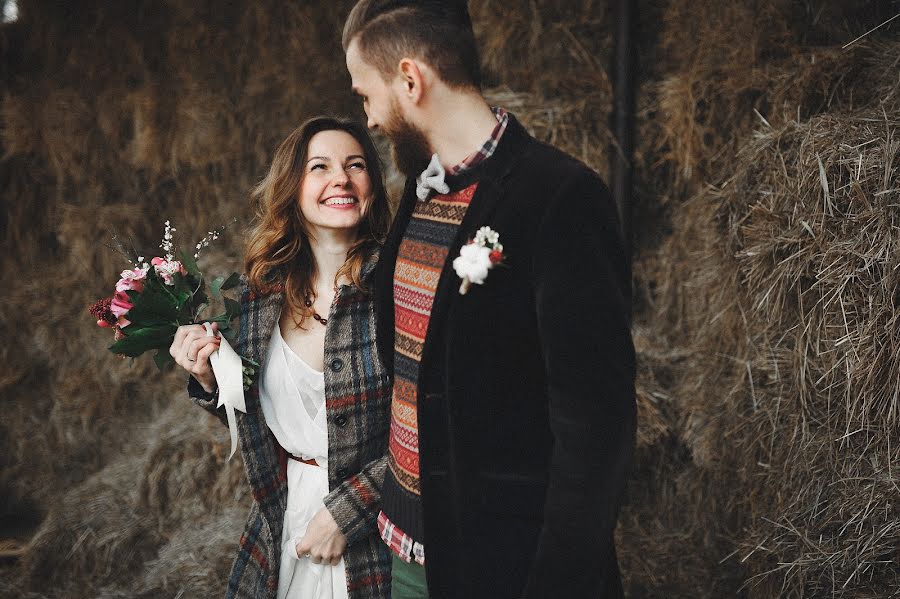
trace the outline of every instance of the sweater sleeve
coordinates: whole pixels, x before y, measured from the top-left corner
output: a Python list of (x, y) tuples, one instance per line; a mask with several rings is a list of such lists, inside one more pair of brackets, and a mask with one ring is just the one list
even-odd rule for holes
[(635, 437), (634, 352), (630, 332), (630, 280), (618, 229), (616, 208), (605, 185), (595, 174), (585, 171), (561, 186), (557, 197), (548, 201), (536, 242), (533, 263), (534, 288), (539, 334), (547, 374), (550, 425), (553, 441), (544, 519), (533, 564), (526, 580), (525, 599), (554, 597), (561, 581), (566, 581), (566, 597), (604, 597), (617, 513), (633, 451)]
[(350, 545), (369, 534), (375, 529), (377, 516), (381, 508), (381, 491), (387, 464), (386, 455), (365, 465), (362, 471), (346, 480), (324, 498), (325, 505), (332, 515)]

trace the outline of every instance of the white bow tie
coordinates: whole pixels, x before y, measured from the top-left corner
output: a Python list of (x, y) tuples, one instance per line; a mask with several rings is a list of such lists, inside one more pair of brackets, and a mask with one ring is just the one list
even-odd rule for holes
[(440, 162), (437, 154), (433, 154), (431, 161), (427, 167), (416, 180), (416, 195), (421, 200), (427, 200), (432, 190), (440, 194), (445, 194), (449, 193), (449, 187), (444, 180), (446, 172)]

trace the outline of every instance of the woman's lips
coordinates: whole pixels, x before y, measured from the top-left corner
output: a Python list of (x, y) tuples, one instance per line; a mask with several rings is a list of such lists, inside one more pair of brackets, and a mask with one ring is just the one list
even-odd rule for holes
[(334, 197), (326, 199), (323, 203), (325, 206), (336, 209), (349, 209), (354, 207), (358, 204), (358, 200), (354, 197)]

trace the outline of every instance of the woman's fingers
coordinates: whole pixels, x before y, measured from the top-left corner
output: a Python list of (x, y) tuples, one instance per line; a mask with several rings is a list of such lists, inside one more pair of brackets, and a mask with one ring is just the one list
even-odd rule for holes
[(221, 341), (219, 337), (205, 337), (193, 338), (187, 346), (186, 355), (188, 362), (197, 363), (201, 361), (200, 352), (210, 345), (214, 345), (218, 347)]
[(219, 349), (220, 341), (216, 339), (205, 343), (196, 350), (196, 358), (192, 363), (191, 371), (195, 376), (200, 375), (202, 376), (211, 371), (211, 365), (209, 359), (212, 354)]
[(308, 540), (304, 537), (300, 542), (296, 544), (295, 549), (298, 559), (304, 559), (311, 557), (309, 544)]
[(306, 533), (296, 547), (298, 557), (303, 558), (308, 555), (310, 560), (315, 564), (338, 565), (346, 547), (346, 538), (340, 530), (327, 508), (322, 508), (313, 518), (308, 525)]
[(205, 337), (206, 333), (204, 327), (200, 325), (183, 325), (177, 328), (173, 342), (170, 347), (170, 355), (178, 362), (181, 357), (185, 356), (188, 344), (196, 338)]
[[(220, 347), (221, 339), (217, 334), (209, 337), (204, 326), (200, 325), (182, 325), (176, 330), (175, 337), (170, 347), (169, 352), (177, 364), (183, 368), (195, 378), (207, 392), (213, 392), (216, 386), (216, 379), (209, 362), (209, 357)], [(217, 323), (212, 323), (214, 334), (218, 329)]]

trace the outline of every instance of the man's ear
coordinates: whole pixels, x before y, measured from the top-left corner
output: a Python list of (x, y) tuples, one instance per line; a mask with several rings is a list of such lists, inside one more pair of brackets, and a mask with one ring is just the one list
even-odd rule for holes
[(426, 73), (415, 60), (408, 58), (403, 58), (399, 63), (398, 67), (400, 78), (402, 85), (402, 93), (406, 95), (409, 100), (416, 104), (420, 102), (425, 92), (425, 88), (427, 84)]

